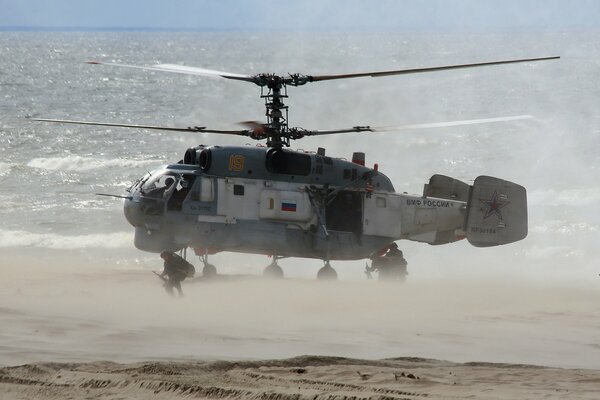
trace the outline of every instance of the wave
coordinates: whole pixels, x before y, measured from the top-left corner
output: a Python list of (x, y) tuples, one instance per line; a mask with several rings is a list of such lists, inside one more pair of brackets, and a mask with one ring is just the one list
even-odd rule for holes
[(11, 172), (12, 169), (16, 164), (1, 162), (0, 163), (0, 177), (7, 175)]
[(27, 163), (28, 167), (54, 171), (88, 171), (96, 169), (101, 169), (114, 167), (119, 168), (130, 168), (152, 164), (160, 164), (165, 162), (158, 160), (135, 160), (118, 158), (116, 159), (105, 159), (88, 157), (74, 156), (67, 156), (65, 157), (35, 158)]
[(36, 233), (24, 231), (0, 231), (0, 248), (17, 247), (31, 247), (55, 249), (76, 249), (99, 248), (110, 249), (131, 247), (133, 242), (133, 236), (131, 232), (120, 232), (105, 234), (91, 234), (85, 235), (65, 236), (49, 233)]

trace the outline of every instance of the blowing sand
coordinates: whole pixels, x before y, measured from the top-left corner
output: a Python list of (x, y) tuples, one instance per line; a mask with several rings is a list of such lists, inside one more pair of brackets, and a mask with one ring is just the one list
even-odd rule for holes
[(131, 398), (216, 397), (285, 399), (290, 398), (454, 398), (600, 398), (600, 282), (592, 282), (586, 286), (557, 283), (536, 284), (486, 280), (410, 280), (404, 284), (386, 284), (375, 281), (340, 281), (333, 283), (296, 279), (273, 282), (241, 275), (210, 283), (199, 280), (184, 283), (185, 298), (171, 299), (165, 294), (158, 279), (150, 271), (119, 267), (65, 266), (55, 262), (35, 263), (33, 255), (5, 259), (0, 270), (0, 370), (0, 398)]

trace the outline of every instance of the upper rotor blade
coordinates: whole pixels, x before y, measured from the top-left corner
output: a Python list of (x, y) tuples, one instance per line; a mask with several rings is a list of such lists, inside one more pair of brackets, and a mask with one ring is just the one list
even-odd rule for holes
[(246, 130), (220, 130), (208, 129), (205, 127), (194, 126), (196, 127), (179, 128), (147, 125), (132, 124), (110, 123), (85, 121), (53, 119), (39, 118), (29, 118), (34, 121), (58, 123), (71, 124), (100, 126), (119, 127), (143, 129), (169, 131), (184, 132), (209, 133), (228, 134), (246, 136), (251, 136), (252, 131)]
[(469, 68), (505, 64), (540, 61), (546, 60), (559, 59), (561, 56), (553, 56), (549, 57), (545, 57), (521, 59), (506, 60), (486, 62), (465, 64), (452, 65), (432, 67), (395, 70), (374, 72), (358, 73), (331, 75), (317, 75), (309, 76), (308, 80), (313, 82), (318, 81), (364, 77), (378, 77), (394, 75), (409, 74), (456, 69)]
[(146, 70), (177, 73), (192, 75), (209, 76), (215, 77), (216, 76), (231, 79), (254, 82), (254, 77), (240, 74), (195, 67), (170, 64), (161, 64), (150, 66), (142, 66), (96, 61), (88, 61), (87, 64), (95, 64), (106, 65), (130, 68)]

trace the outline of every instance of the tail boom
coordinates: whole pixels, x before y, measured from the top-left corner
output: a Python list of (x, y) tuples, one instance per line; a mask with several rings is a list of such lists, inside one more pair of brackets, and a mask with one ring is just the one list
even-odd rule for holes
[(517, 184), (497, 178), (486, 176), (477, 177), (472, 186), (452, 178), (435, 174), (425, 186), (423, 197), (404, 195), (400, 195), (401, 216), (399, 238), (439, 245), (456, 241), (466, 238), (475, 247), (487, 247), (507, 244), (524, 239), (527, 235), (528, 226), (527, 219), (527, 201), (525, 188)]

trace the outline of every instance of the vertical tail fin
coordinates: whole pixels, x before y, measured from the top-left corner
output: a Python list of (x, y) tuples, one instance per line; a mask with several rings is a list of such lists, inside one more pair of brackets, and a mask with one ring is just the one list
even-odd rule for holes
[(479, 247), (487, 247), (511, 243), (525, 238), (528, 232), (526, 188), (508, 181), (488, 176), (479, 176), (475, 180), (471, 190), (467, 206), (466, 235), (469, 242), (473, 245)]

